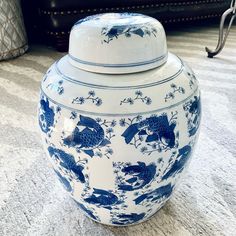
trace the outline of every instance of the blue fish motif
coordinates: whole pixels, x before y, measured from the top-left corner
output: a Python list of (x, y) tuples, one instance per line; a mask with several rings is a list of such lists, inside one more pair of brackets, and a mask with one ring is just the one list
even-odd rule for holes
[(147, 199), (147, 200), (151, 200), (151, 202), (154, 202), (162, 198), (169, 198), (173, 190), (173, 186), (170, 185), (172, 184), (167, 184), (169, 185), (162, 186), (155, 190), (149, 193), (144, 194), (140, 196), (135, 199), (134, 200), (134, 201), (136, 205), (141, 203), (142, 202)]
[(192, 101), (188, 111), (189, 111), (189, 112), (193, 117), (194, 115), (194, 118), (192, 122), (193, 126), (189, 130), (189, 136), (191, 136), (195, 135), (200, 125), (201, 111), (201, 104), (200, 97), (194, 96), (194, 101)]
[(184, 167), (188, 160), (191, 154), (192, 149), (191, 146), (187, 145), (177, 151), (179, 152), (176, 160), (170, 169), (166, 172), (162, 178), (162, 180), (168, 179), (170, 177), (174, 176), (174, 175), (183, 171)]
[(145, 24), (140, 26), (135, 25), (131, 26), (121, 25), (115, 25), (110, 28), (103, 28), (101, 34), (107, 37), (107, 39), (103, 41), (107, 43), (108, 43), (115, 38), (117, 39), (120, 35), (123, 35), (128, 38), (132, 36), (132, 35), (136, 35), (142, 38), (145, 36), (150, 36), (152, 35), (156, 37), (157, 32), (155, 28), (154, 28), (149, 24)]
[(147, 165), (143, 162), (138, 162), (138, 165), (132, 165), (124, 167), (121, 171), (125, 173), (125, 175), (133, 176), (125, 181), (128, 184), (123, 184), (123, 183), (118, 185), (118, 188), (121, 190), (127, 191), (131, 191), (139, 189), (146, 185), (152, 181), (156, 173), (156, 166), (153, 162), (149, 165)]
[(75, 162), (74, 156), (66, 153), (62, 150), (49, 146), (48, 149), (49, 155), (52, 157), (56, 158), (59, 162), (60, 166), (66, 169), (67, 171), (72, 172), (81, 183), (85, 183), (85, 177), (83, 173), (84, 167), (81, 165)]
[(51, 108), (49, 107), (49, 103), (48, 99), (44, 100), (45, 99), (41, 99), (40, 102), (39, 120), (39, 124), (42, 131), (45, 133), (49, 132), (51, 127), (52, 127), (54, 123), (54, 119), (55, 115), (53, 108)]
[(84, 211), (88, 216), (97, 221), (101, 221), (94, 215), (93, 211), (84, 206), (83, 204), (78, 202), (79, 201), (74, 200), (82, 211)]
[(127, 31), (127, 26), (117, 25), (118, 26), (114, 26), (105, 33), (103, 34), (108, 37), (108, 41), (109, 41), (113, 38), (116, 37), (117, 39), (119, 35), (124, 33), (125, 31), (126, 29)]
[(69, 181), (64, 177), (56, 170), (54, 168), (54, 171), (57, 175), (59, 179), (59, 181), (62, 183), (63, 187), (67, 190), (65, 191), (71, 192), (72, 190), (72, 188)]
[(63, 140), (64, 144), (69, 146), (70, 147), (74, 147), (76, 146), (90, 156), (94, 156), (93, 148), (106, 146), (106, 145), (111, 143), (109, 140), (105, 139), (105, 136), (104, 131), (100, 124), (93, 119), (92, 118), (80, 115), (80, 120), (77, 124), (71, 135), (67, 137)]
[(137, 133), (139, 135), (144, 135), (146, 136), (146, 140), (145, 140), (147, 143), (156, 141), (160, 141), (164, 144), (170, 148), (173, 148), (175, 144), (175, 135), (174, 130), (176, 126), (176, 123), (169, 123), (168, 118), (166, 114), (164, 114), (160, 116), (154, 116), (147, 118), (144, 120), (137, 123), (132, 124), (126, 129), (122, 135), (125, 139), (125, 141), (128, 145)]
[(88, 202), (88, 203), (96, 205), (96, 206), (105, 208), (111, 210), (113, 206), (121, 203), (116, 195), (112, 193), (109, 191), (94, 188), (92, 195), (87, 198), (84, 199), (84, 201)]
[[(119, 35), (125, 34), (126, 37), (130, 37), (132, 35), (130, 34), (135, 34), (141, 37), (143, 37), (145, 34), (144, 30), (140, 28), (136, 27), (130, 27), (119, 25), (115, 26), (114, 26), (105, 33), (104, 35), (108, 37), (108, 42), (114, 38), (118, 38)], [(150, 34), (150, 32), (147, 33)]]
[(145, 213), (139, 213), (141, 214), (134, 213), (130, 213), (132, 214), (120, 214), (115, 216), (116, 219), (112, 220), (112, 224), (121, 225), (132, 224), (137, 222), (141, 220), (145, 217)]

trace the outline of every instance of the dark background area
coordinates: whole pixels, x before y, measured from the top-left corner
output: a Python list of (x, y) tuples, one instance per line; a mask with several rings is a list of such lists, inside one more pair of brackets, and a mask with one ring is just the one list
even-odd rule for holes
[(38, 1), (22, 0), (22, 9), (29, 42), (30, 43), (41, 43), (55, 47), (59, 51), (68, 51), (68, 42), (70, 29), (76, 21), (89, 15), (108, 12), (135, 12), (145, 14), (156, 18), (161, 21), (164, 26), (168, 30), (184, 27), (192, 27), (193, 25), (206, 24), (213, 22), (218, 23), (221, 15), (230, 5), (231, 0), (197, 0), (193, 1), (181, 0), (170, 0), (172, 1), (164, 0), (112, 0), (114, 1), (106, 0), (99, 1), (89, 0), (85, 1), (71, 0), (44, 0)]

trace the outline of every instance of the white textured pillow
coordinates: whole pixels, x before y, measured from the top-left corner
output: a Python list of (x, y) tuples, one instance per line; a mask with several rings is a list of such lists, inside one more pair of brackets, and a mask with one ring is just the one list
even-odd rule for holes
[(21, 8), (20, 3), (20, 1), (16, 0), (9, 0), (7, 1), (0, 1), (0, 60), (4, 60), (16, 57), (23, 54), (28, 49), (27, 38), (24, 25)]

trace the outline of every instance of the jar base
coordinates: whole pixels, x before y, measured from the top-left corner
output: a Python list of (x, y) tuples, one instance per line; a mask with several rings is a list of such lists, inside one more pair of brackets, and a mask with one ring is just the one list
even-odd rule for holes
[[(153, 214), (142, 220), (134, 223), (126, 224), (122, 225), (114, 224), (106, 223), (98, 221), (85, 214), (84, 215), (91, 220), (97, 223), (99, 223), (105, 226), (119, 227), (123, 227), (134, 226), (145, 222), (149, 220), (157, 214), (166, 204), (169, 200), (168, 198)], [(83, 214), (83, 210), (81, 210), (82, 212)]]

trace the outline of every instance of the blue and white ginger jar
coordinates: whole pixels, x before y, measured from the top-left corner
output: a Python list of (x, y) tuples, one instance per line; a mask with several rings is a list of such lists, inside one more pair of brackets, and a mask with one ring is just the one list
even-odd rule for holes
[(150, 17), (138, 14), (122, 13), (111, 13), (91, 16), (77, 22), (72, 29), (70, 36), (69, 54), (53, 64), (45, 75), (41, 85), (41, 92), (38, 113), (39, 124), (45, 149), (53, 165), (54, 170), (60, 181), (86, 215), (95, 221), (110, 225), (126, 225), (139, 223), (147, 219), (159, 210), (171, 196), (179, 179), (183, 174), (188, 164), (198, 137), (201, 114), (200, 94), (196, 78), (192, 70), (181, 59), (167, 51), (165, 32), (161, 24), (156, 20)]

